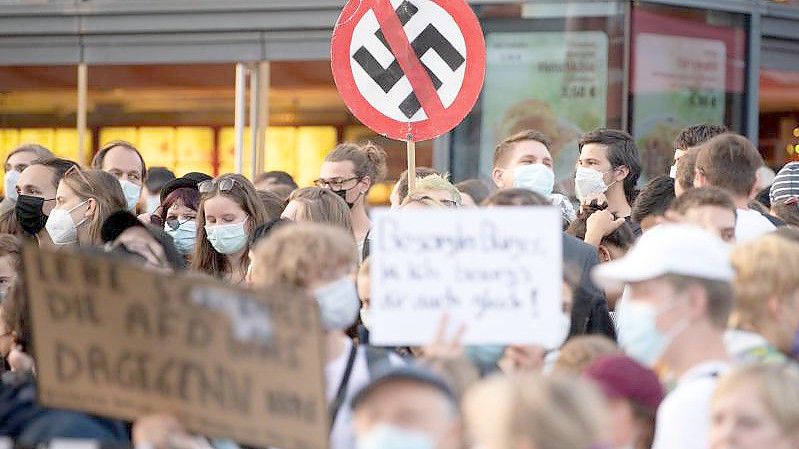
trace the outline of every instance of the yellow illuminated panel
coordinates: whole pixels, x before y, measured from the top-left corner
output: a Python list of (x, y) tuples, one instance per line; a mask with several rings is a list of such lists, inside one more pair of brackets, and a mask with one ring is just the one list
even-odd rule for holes
[(139, 130), (139, 139), (137, 147), (149, 167), (162, 166), (173, 170), (175, 163), (176, 137), (175, 128), (169, 127), (141, 127)]
[(138, 130), (134, 127), (106, 127), (100, 129), (98, 147), (104, 146), (107, 143), (114, 140), (124, 140), (138, 147)]
[(55, 133), (54, 129), (48, 128), (24, 128), (19, 130), (19, 145), (33, 143), (41, 145), (51, 150), (54, 148), (55, 140)]
[(16, 129), (0, 129), (0, 157), (4, 161), (8, 154), (19, 145), (19, 131)]
[(55, 131), (55, 144), (51, 149), (57, 156), (75, 161), (85, 165), (89, 165), (92, 155), (92, 137), (90, 132), (86, 132), (84, 138), (84, 160), (79, 161), (78, 140), (78, 134), (77, 129), (63, 128), (57, 128)]
[(288, 126), (268, 127), (267, 138), (267, 142), (265, 150), (265, 158), (264, 171), (280, 170), (292, 174), (297, 170), (295, 149), (297, 140), (297, 128)]
[(200, 172), (213, 175), (214, 147), (214, 130), (209, 127), (178, 127), (176, 131), (176, 143), (175, 164), (174, 168), (176, 175), (181, 176), (189, 172)]
[[(236, 172), (235, 159), (235, 131), (233, 127), (220, 128), (219, 135), (218, 155), (219, 159), (219, 169), (218, 174), (232, 173)], [(246, 127), (244, 132), (243, 159), (243, 166), (242, 170), (244, 175), (249, 177), (251, 164), (250, 163), (250, 136), (249, 127)]]
[(318, 178), (321, 165), (325, 156), (335, 147), (337, 139), (336, 130), (334, 127), (324, 126), (312, 127), (298, 127), (297, 143), (295, 152), (297, 159), (297, 171), (292, 174), (300, 187), (308, 186), (312, 185), (313, 181)]

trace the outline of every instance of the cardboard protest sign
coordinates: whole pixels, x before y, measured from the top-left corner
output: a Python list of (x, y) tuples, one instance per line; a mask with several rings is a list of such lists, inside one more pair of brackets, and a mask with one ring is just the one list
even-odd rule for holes
[(554, 207), (539, 207), (444, 210), (377, 210), (372, 215), (374, 226), (371, 233), (371, 264), (370, 341), (377, 345), (422, 345), (432, 341), (444, 311), (450, 318), (450, 331), (463, 322), (467, 326), (463, 344), (540, 344), (547, 348), (559, 345), (562, 311), (562, 241), (560, 212)]
[(328, 422), (324, 386), (321, 330), (317, 304), (296, 290), (280, 287), (257, 293), (228, 287), (216, 281), (153, 273), (98, 255), (48, 252), (28, 245), (24, 250), (24, 273), (31, 310), (40, 404), (76, 410), (130, 421), (148, 413), (165, 412), (175, 415), (191, 431), (208, 436), (229, 438), (248, 445), (292, 449), (326, 448), (328, 444)]

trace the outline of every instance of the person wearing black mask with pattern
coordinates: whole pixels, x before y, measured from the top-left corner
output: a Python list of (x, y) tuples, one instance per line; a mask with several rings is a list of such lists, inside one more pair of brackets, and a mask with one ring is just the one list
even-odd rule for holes
[(18, 198), (15, 207), (16, 218), (25, 235), (34, 237), (40, 245), (48, 245), (51, 241), (49, 235), (44, 229), (50, 212), (55, 206), (56, 191), (60, 181), (69, 169), (79, 164), (69, 160), (57, 158), (47, 158), (34, 161), (23, 171), (17, 183)]

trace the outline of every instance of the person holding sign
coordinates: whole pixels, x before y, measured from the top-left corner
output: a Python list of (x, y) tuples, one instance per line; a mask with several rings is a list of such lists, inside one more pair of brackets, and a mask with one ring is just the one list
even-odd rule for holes
[(399, 365), (403, 363), (398, 356), (369, 347), (357, 346), (345, 335), (345, 331), (355, 322), (359, 312), (360, 304), (352, 274), (357, 262), (355, 241), (346, 231), (332, 226), (312, 223), (299, 223), (277, 229), (258, 244), (254, 251), (256, 259), (252, 271), (252, 278), (255, 288), (262, 288), (277, 283), (288, 284), (304, 289), (319, 301), (322, 324), (325, 330), (326, 365), (325, 369), (327, 397), (330, 407), (331, 424), (330, 449), (352, 449), (355, 445), (352, 430), (352, 416), (348, 404), (356, 392), (368, 383), (377, 366), (385, 364)]
[(54, 208), (50, 213), (45, 227), (53, 243), (60, 246), (67, 245), (93, 246), (103, 244), (101, 230), (104, 222), (113, 213), (127, 208), (124, 194), (118, 180), (111, 174), (98, 170), (82, 170), (74, 166), (66, 172), (57, 189)]
[(326, 156), (320, 170), (320, 177), (315, 182), (316, 186), (330, 189), (342, 198), (346, 203), (350, 210), (354, 235), (361, 259), (368, 255), (368, 251), (364, 250), (371, 226), (371, 222), (366, 211), (368, 193), (373, 186), (384, 181), (387, 171), (385, 151), (372, 143), (368, 143), (361, 146), (350, 143), (344, 143), (339, 145)]
[(234, 285), (243, 283), (249, 266), (249, 254), (253, 230), (267, 222), (264, 208), (251, 183), (240, 174), (227, 174), (213, 180), (204, 181), (198, 184), (198, 190), (202, 196), (198, 210), (197, 223), (198, 234), (192, 261), (192, 269), (223, 279)]

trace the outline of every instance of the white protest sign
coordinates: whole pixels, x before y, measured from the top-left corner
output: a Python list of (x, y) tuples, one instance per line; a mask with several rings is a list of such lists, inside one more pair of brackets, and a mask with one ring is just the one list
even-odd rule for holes
[(447, 210), (375, 210), (372, 215), (374, 226), (371, 233), (371, 267), (370, 342), (376, 345), (422, 345), (432, 342), (444, 311), (450, 318), (450, 333), (461, 323), (467, 324), (463, 344), (540, 344), (546, 347), (559, 346), (558, 325), (562, 312), (562, 241), (560, 212), (553, 206)]

